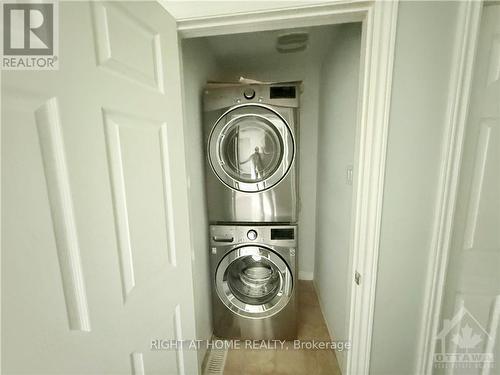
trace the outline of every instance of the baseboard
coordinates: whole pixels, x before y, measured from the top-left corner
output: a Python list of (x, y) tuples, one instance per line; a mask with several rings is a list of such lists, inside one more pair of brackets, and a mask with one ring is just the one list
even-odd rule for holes
[(313, 280), (314, 273), (313, 272), (303, 271), (299, 271), (299, 280), (309, 280), (307, 281)]
[[(323, 316), (323, 319), (327, 327), (331, 340), (338, 340), (338, 339), (335, 333), (329, 324), (325, 314), (324, 305), (318, 292), (318, 288), (315, 282), (313, 284), (318, 300), (320, 309)], [(345, 359), (346, 361), (345, 354), (346, 356), (345, 351), (339, 351), (335, 350), (334, 353), (337, 359), (337, 362), (339, 366), (341, 374), (345, 374)]]

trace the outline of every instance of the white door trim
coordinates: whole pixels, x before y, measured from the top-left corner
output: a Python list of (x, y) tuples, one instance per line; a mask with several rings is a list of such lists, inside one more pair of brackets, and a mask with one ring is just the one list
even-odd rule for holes
[[(349, 338), (353, 344), (352, 351), (347, 351), (346, 366), (346, 374), (368, 374), (370, 364), (378, 262), (386, 155), (391, 96), (398, 4), (396, 0), (375, 2), (368, 10), (363, 26), (365, 42), (362, 64), (362, 82), (360, 118), (357, 184), (355, 191), (356, 200), (355, 205), (353, 249), (352, 254), (350, 313), (349, 326)], [(357, 270), (361, 275), (360, 288), (354, 282), (354, 275)]]
[(323, 25), (363, 21), (369, 9), (373, 7), (373, 2), (355, 0), (349, 1), (341, 0), (327, 4), (302, 6), (242, 13), (204, 17), (178, 19), (177, 22), (179, 35), (183, 38), (203, 37), (217, 35), (233, 34), (250, 32)]
[(453, 69), (450, 80), (450, 93), (448, 102), (447, 123), (444, 133), (439, 181), (439, 188), (436, 206), (435, 220), (430, 255), (428, 262), (428, 270), (421, 326), (422, 327), (417, 356), (415, 374), (431, 374), (435, 347), (435, 337), (438, 329), (448, 258), (456, 200), (465, 128), (468, 115), (469, 100), (473, 71), (477, 40), (479, 32), (482, 6), (482, 1), (469, 0), (460, 3), (459, 14), (456, 31), (457, 36), (454, 55)]
[[(369, 370), (379, 246), (387, 140), (390, 108), (398, 1), (353, 1), (338, 1), (327, 4), (284, 9), (191, 19), (180, 19), (177, 23), (180, 37), (187, 38), (278, 29), (322, 25), (358, 21), (363, 23), (363, 37), (360, 94), (358, 113), (359, 143), (357, 181), (355, 188), (356, 200), (354, 210), (352, 265), (349, 283), (352, 287), (350, 305), (349, 339), (353, 344), (351, 350), (347, 351), (346, 366), (346, 374), (368, 374)], [(361, 274), (361, 282), (358, 287), (354, 282), (354, 274), (356, 270)]]

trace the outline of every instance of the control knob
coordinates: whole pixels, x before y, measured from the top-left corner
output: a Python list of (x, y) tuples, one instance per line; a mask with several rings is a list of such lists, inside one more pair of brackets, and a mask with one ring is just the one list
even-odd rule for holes
[(252, 241), (256, 239), (257, 237), (257, 232), (254, 230), (252, 229), (247, 232), (247, 238)]
[(249, 100), (254, 98), (255, 96), (255, 90), (251, 88), (246, 88), (244, 92), (244, 97)]

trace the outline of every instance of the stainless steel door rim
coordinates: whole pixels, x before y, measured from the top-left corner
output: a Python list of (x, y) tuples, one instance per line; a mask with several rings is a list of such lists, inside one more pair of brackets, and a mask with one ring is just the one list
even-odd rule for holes
[[(241, 105), (233, 107), (220, 116), (211, 130), (208, 140), (208, 157), (210, 166), (217, 177), (222, 183), (234, 190), (244, 192), (259, 192), (264, 191), (276, 185), (287, 175), (293, 162), (295, 151), (295, 142), (288, 123), (281, 115), (269, 106), (254, 103)], [(254, 135), (244, 138), (240, 136), (246, 132), (253, 131)], [(245, 153), (245, 157), (240, 161), (240, 153)], [(271, 152), (266, 149), (270, 144), (272, 148)], [(242, 144), (246, 149), (242, 150)]]
[[(258, 245), (245, 245), (229, 252), (220, 262), (217, 268), (215, 277), (216, 291), (223, 304), (236, 314), (248, 318), (252, 318), (256, 319), (269, 317), (281, 311), (288, 303), (291, 297), (293, 288), (293, 281), (291, 273), (284, 260), (274, 252), (266, 247)], [(245, 259), (251, 259), (256, 262), (267, 262), (277, 273), (276, 279), (279, 283), (268, 295), (264, 295), (265, 299), (262, 303), (250, 303), (237, 296), (230, 284), (227, 273), (232, 264)], [(254, 299), (257, 301), (259, 297), (247, 295), (248, 299)]]

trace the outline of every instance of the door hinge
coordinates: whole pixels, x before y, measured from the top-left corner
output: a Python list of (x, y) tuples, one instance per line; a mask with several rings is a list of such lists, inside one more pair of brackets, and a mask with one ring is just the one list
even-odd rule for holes
[(355, 283), (358, 285), (360, 285), (361, 274), (357, 271), (356, 270), (354, 277)]

